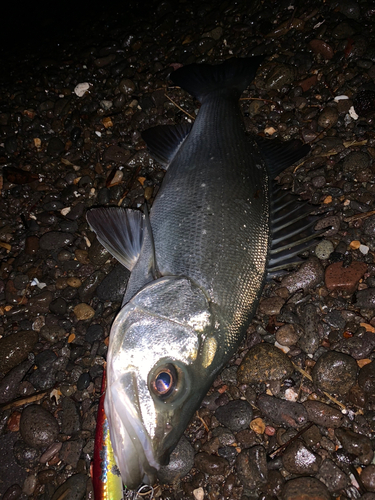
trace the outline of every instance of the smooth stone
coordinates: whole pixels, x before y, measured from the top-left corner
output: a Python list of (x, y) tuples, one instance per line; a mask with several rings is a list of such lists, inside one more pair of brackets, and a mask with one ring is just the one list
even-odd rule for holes
[(287, 481), (283, 488), (282, 493), (282, 500), (331, 500), (332, 498), (330, 493), (326, 486), (322, 482), (317, 479), (313, 477), (308, 477), (306, 476), (293, 479)]
[(88, 478), (86, 474), (75, 474), (67, 479), (55, 492), (50, 500), (58, 500), (63, 498), (65, 500), (84, 500), (86, 493), (86, 486)]
[(85, 321), (89, 320), (90, 319), (95, 316), (95, 311), (92, 307), (85, 303), (81, 303), (74, 307), (73, 311), (78, 320)]
[(335, 428), (339, 427), (342, 423), (344, 417), (342, 413), (337, 409), (319, 401), (308, 400), (303, 403), (308, 415), (308, 419), (312, 422), (318, 425), (328, 428)]
[(194, 462), (197, 468), (201, 470), (205, 473), (211, 476), (214, 475), (225, 475), (229, 469), (229, 465), (227, 460), (223, 458), (203, 452), (196, 454)]
[(372, 363), (367, 364), (361, 368), (359, 374), (358, 379), (358, 383), (360, 387), (367, 393), (371, 394), (375, 394), (375, 361), (370, 362)]
[(372, 443), (369, 437), (352, 431), (348, 429), (339, 428), (335, 430), (335, 434), (336, 438), (340, 441), (343, 447), (347, 452), (351, 453), (357, 457), (362, 465), (369, 465), (374, 457), (374, 452), (372, 448)]
[(314, 289), (323, 281), (324, 277), (324, 270), (318, 258), (310, 258), (308, 261), (303, 263), (298, 270), (286, 276), (281, 280), (280, 287), (286, 287), (290, 294), (294, 293), (300, 289), (307, 290), (311, 288)]
[(291, 442), (287, 447), (282, 456), (282, 462), (285, 469), (292, 474), (314, 475), (318, 472), (321, 462), (321, 458), (315, 454), (301, 441), (297, 439), (297, 440)]
[(31, 330), (24, 330), (26, 331), (14, 332), (7, 336), (0, 339), (0, 369), (2, 373), (6, 373), (17, 366), (28, 358), (29, 353), (31, 352), (38, 341), (38, 332)]
[(251, 406), (247, 401), (241, 400), (235, 400), (231, 401), (225, 405), (220, 407), (216, 410), (215, 415), (219, 422), (230, 429), (231, 431), (236, 432), (244, 429), (248, 427), (252, 419), (253, 412)]
[(312, 369), (312, 376), (314, 385), (321, 390), (333, 394), (346, 395), (356, 382), (358, 369), (356, 361), (352, 357), (342, 353), (334, 351), (329, 351), (320, 357)]
[(240, 482), (244, 485), (245, 490), (253, 490), (263, 485), (267, 482), (268, 473), (267, 464), (266, 452), (263, 446), (258, 445), (241, 451), (241, 453), (237, 456), (235, 465)]
[(256, 405), (263, 413), (263, 414), (273, 422), (278, 424), (282, 424), (288, 427), (297, 428), (305, 424), (308, 420), (308, 414), (303, 404), (279, 399), (275, 397), (264, 394), (261, 394), (256, 401)]
[(361, 479), (364, 486), (369, 492), (375, 492), (375, 465), (369, 465), (362, 470)]
[(56, 231), (50, 231), (45, 233), (40, 237), (39, 244), (41, 249), (46, 250), (55, 250), (72, 244), (74, 240), (74, 234), (69, 233), (61, 231), (62, 232)]
[(96, 293), (99, 299), (103, 301), (108, 301), (121, 302), (123, 298), (126, 288), (129, 279), (130, 273), (125, 267), (118, 263), (112, 270), (104, 279), (99, 285), (96, 290)]
[(260, 343), (251, 348), (246, 354), (239, 367), (237, 373), (237, 378), (239, 383), (254, 383), (272, 380), (282, 380), (289, 377), (293, 373), (294, 369), (292, 363), (285, 353), (273, 345), (266, 343)]
[(259, 309), (258, 309), (262, 314), (271, 315), (278, 315), (285, 302), (285, 300), (280, 297), (270, 297), (272, 298), (268, 298), (262, 299), (259, 305)]
[(159, 481), (164, 484), (168, 484), (172, 483), (178, 479), (182, 478), (188, 474), (194, 465), (194, 449), (186, 438), (182, 436), (176, 447), (171, 454), (169, 464), (165, 466), (161, 466), (157, 474)]
[(295, 328), (293, 324), (285, 324), (280, 327), (276, 332), (276, 340), (280, 345), (285, 346), (290, 346), (295, 345), (298, 341), (300, 336), (296, 333)]
[(341, 491), (346, 489), (350, 484), (350, 480), (347, 474), (342, 470), (330, 459), (327, 459), (323, 461), (316, 477), (326, 485), (328, 489), (331, 493), (338, 493)]
[(357, 288), (359, 282), (367, 270), (367, 264), (362, 262), (352, 262), (349, 266), (343, 267), (343, 262), (334, 262), (327, 267), (325, 273), (325, 285), (329, 291), (337, 290), (340, 291), (346, 291), (353, 294)]
[(33, 404), (26, 407), (22, 412), (20, 422), (20, 429), (21, 435), (26, 444), (31, 447), (38, 448), (46, 447), (52, 444), (56, 440), (59, 433), (59, 427), (57, 421), (49, 412), (39, 405)]
[(49, 307), (53, 299), (53, 295), (51, 291), (46, 290), (32, 296), (29, 300), (27, 307), (30, 313), (35, 314), (44, 314), (49, 312)]

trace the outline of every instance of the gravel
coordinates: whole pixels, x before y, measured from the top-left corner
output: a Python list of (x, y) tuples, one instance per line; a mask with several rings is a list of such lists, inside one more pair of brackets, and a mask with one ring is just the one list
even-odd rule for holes
[[(129, 275), (101, 246), (85, 222), (85, 211), (92, 206), (120, 206), (138, 208), (146, 201), (154, 202), (165, 172), (148, 156), (140, 132), (154, 125), (180, 123), (187, 119), (182, 109), (194, 116), (199, 105), (185, 92), (167, 83), (171, 70), (192, 62), (218, 63), (231, 56), (266, 55), (265, 61), (241, 104), (248, 132), (285, 140), (299, 138), (311, 143), (311, 155), (279, 175), (280, 185), (312, 203), (320, 217), (316, 228), (328, 228), (322, 240), (305, 256), (301, 266), (266, 284), (260, 305), (243, 343), (216, 381), (190, 424), (169, 468), (165, 468), (154, 496), (170, 500), (192, 498), (247, 500), (251, 498), (310, 498), (327, 500), (333, 497), (373, 500), (375, 492), (374, 454), (375, 442), (375, 225), (374, 206), (375, 26), (373, 5), (366, 0), (287, 2), (235, 2), (133, 0), (105, 5), (66, 3), (56, 11), (51, 3), (12, 7), (9, 20), (1, 31), (0, 128), (1, 205), (0, 210), (0, 494), (5, 500), (89, 500), (94, 497), (88, 468), (92, 459), (96, 416), (111, 324), (120, 306)], [(353, 477), (354, 470), (360, 474), (361, 486)]]

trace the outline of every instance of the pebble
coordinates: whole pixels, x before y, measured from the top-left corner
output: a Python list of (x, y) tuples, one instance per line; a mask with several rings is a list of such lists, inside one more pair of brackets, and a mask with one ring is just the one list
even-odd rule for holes
[(56, 455), (58, 454), (62, 447), (63, 443), (59, 442), (56, 442), (49, 446), (45, 452), (41, 455), (40, 460), (39, 458), (40, 463), (44, 464), (46, 463)]
[(371, 492), (375, 492), (375, 465), (369, 465), (362, 470), (361, 479), (362, 482), (367, 491)]
[(359, 172), (365, 170), (370, 166), (371, 160), (368, 154), (363, 152), (355, 151), (348, 154), (345, 158), (343, 164), (343, 171), (345, 174), (350, 173), (354, 173)]
[(375, 236), (375, 215), (371, 216), (366, 219), (365, 220), (362, 227), (364, 234), (373, 237)]
[(26, 407), (22, 412), (20, 423), (20, 430), (22, 438), (28, 446), (35, 448), (41, 448), (50, 446), (57, 438), (59, 431), (59, 427), (57, 421), (49, 412), (39, 405), (33, 404)]
[(254, 490), (267, 482), (268, 474), (266, 452), (263, 446), (258, 445), (241, 451), (241, 453), (237, 456), (235, 464), (239, 479), (246, 490)]
[(359, 308), (370, 309), (374, 309), (375, 307), (375, 288), (366, 288), (366, 289), (358, 291), (356, 294), (356, 298), (355, 307)]
[(292, 294), (301, 289), (306, 290), (315, 288), (323, 281), (324, 277), (324, 270), (319, 260), (315, 258), (311, 258), (302, 264), (298, 270), (286, 276), (281, 280), (280, 287), (286, 287), (291, 295)]
[(332, 242), (329, 240), (323, 239), (323, 240), (319, 242), (315, 249), (315, 255), (321, 260), (327, 260), (331, 254), (334, 250), (334, 246)]
[(31, 330), (27, 330), (23, 331), (15, 332), (7, 336), (0, 339), (0, 369), (2, 373), (7, 373), (14, 368), (27, 359), (28, 355), (33, 349), (38, 340), (38, 332)]
[(306, 476), (293, 479), (287, 481), (283, 488), (282, 493), (282, 500), (330, 500), (332, 498), (328, 489), (322, 482), (317, 479), (313, 477), (308, 477)]
[(312, 374), (313, 382), (316, 388), (331, 394), (346, 395), (356, 382), (357, 376), (357, 364), (353, 358), (345, 354), (334, 351), (330, 351), (321, 356), (313, 367)]
[(24, 250), (26, 254), (32, 256), (36, 255), (39, 249), (39, 238), (36, 236), (32, 235), (27, 238), (25, 242), (25, 246)]
[(33, 447), (29, 446), (23, 441), (16, 441), (13, 447), (13, 452), (15, 459), (19, 465), (27, 469), (31, 469), (39, 464), (40, 457), (41, 455), (41, 451)]
[(369, 437), (361, 434), (356, 433), (349, 429), (340, 428), (335, 430), (335, 434), (336, 438), (340, 441), (343, 447), (347, 452), (357, 456), (359, 460), (362, 465), (369, 465), (374, 457), (374, 452), (372, 448), (372, 443)]
[(371, 394), (375, 394), (375, 361), (370, 362), (372, 363), (367, 364), (361, 368), (358, 377), (358, 383), (361, 389), (362, 389), (367, 393)]
[(319, 348), (320, 342), (319, 332), (317, 327), (320, 319), (317, 307), (313, 304), (307, 304), (300, 309), (299, 315), (303, 328), (303, 334), (300, 336), (298, 344), (303, 351), (308, 354), (314, 354), (317, 350)]
[(334, 51), (331, 45), (319, 39), (312, 39), (309, 44), (312, 50), (315, 54), (320, 54), (322, 55), (324, 59), (328, 60), (332, 59), (334, 55)]
[(272, 298), (268, 298), (262, 299), (259, 305), (259, 310), (262, 314), (271, 315), (275, 315), (279, 314), (281, 309), (283, 306), (285, 302), (281, 297), (270, 297)]
[(73, 308), (74, 313), (78, 320), (86, 321), (89, 320), (94, 317), (95, 313), (95, 311), (92, 307), (85, 303), (81, 303), (76, 306)]
[(294, 345), (298, 342), (299, 336), (297, 333), (293, 324), (285, 324), (280, 327), (276, 332), (275, 337), (276, 335), (276, 340), (280, 345), (285, 346), (290, 346)]
[(362, 262), (355, 261), (346, 267), (343, 266), (343, 262), (334, 262), (327, 267), (325, 273), (325, 285), (329, 291), (337, 290), (338, 291), (346, 291), (349, 293), (354, 293), (358, 286), (360, 280), (367, 270), (368, 265)]
[(308, 420), (308, 415), (306, 410), (302, 404), (285, 400), (281, 400), (275, 397), (263, 394), (258, 397), (256, 404), (265, 416), (273, 422), (285, 425), (289, 427), (297, 428), (305, 424)]
[(16, 484), (7, 489), (2, 498), (4, 500), (16, 500), (20, 499), (22, 492), (22, 490), (20, 486)]
[(296, 76), (296, 69), (289, 65), (278, 63), (276, 63), (266, 77), (263, 86), (264, 89), (269, 90), (274, 89), (279, 90), (285, 85), (289, 84), (293, 82)]
[(328, 129), (335, 125), (338, 119), (338, 112), (337, 107), (332, 106), (328, 105), (330, 106), (326, 106), (320, 114), (318, 120), (318, 125), (324, 129)]
[(244, 357), (237, 371), (237, 378), (239, 383), (254, 383), (272, 380), (282, 380), (289, 377), (294, 371), (293, 366), (286, 354), (276, 347), (267, 343), (260, 343), (251, 348)]
[(347, 474), (343, 471), (330, 459), (323, 460), (323, 462), (316, 477), (326, 485), (328, 489), (331, 493), (338, 493), (346, 489), (350, 485), (350, 480)]
[(54, 250), (59, 249), (72, 244), (74, 240), (74, 235), (67, 232), (52, 231), (45, 233), (40, 237), (39, 244), (40, 248), (44, 250)]
[(25, 375), (33, 365), (33, 361), (25, 360), (16, 366), (1, 380), (0, 385), (0, 404), (3, 404), (13, 400), (19, 395), (20, 384)]
[(308, 415), (308, 420), (318, 425), (329, 428), (335, 428), (340, 427), (343, 421), (343, 414), (339, 410), (319, 401), (308, 400), (303, 403)]
[(110, 301), (121, 302), (123, 298), (126, 289), (127, 283), (129, 279), (130, 273), (125, 267), (118, 263), (112, 270), (104, 279), (97, 288), (96, 293), (100, 300), (106, 301)]
[(231, 401), (225, 405), (220, 407), (215, 411), (215, 415), (219, 422), (230, 429), (231, 431), (235, 432), (239, 431), (248, 427), (252, 419), (253, 414), (252, 409), (250, 405), (247, 401), (241, 400), (235, 400)]
[(282, 462), (285, 469), (292, 474), (314, 475), (318, 472), (321, 462), (321, 458), (310, 450), (302, 441), (297, 439), (291, 442), (287, 447), (282, 456)]
[(176, 447), (173, 451), (170, 458), (169, 464), (165, 466), (161, 466), (157, 474), (159, 481), (165, 484), (172, 483), (188, 474), (194, 465), (194, 450), (189, 441), (182, 435)]
[(76, 469), (82, 451), (83, 445), (83, 440), (74, 440), (70, 439), (64, 442), (62, 446), (61, 450), (59, 454), (59, 458), (66, 464), (74, 469)]
[(102, 271), (98, 270), (93, 273), (87, 278), (79, 289), (79, 297), (82, 302), (89, 302), (93, 297), (99, 284), (102, 282), (105, 277), (105, 275)]
[(50, 500), (58, 500), (63, 498), (65, 500), (82, 500), (85, 498), (86, 490), (86, 486), (88, 477), (84, 474), (75, 474), (67, 479), (55, 492)]
[(27, 306), (31, 314), (44, 314), (49, 312), (49, 306), (53, 299), (53, 293), (47, 290), (35, 295), (30, 298)]
[(194, 461), (195, 467), (199, 468), (205, 473), (211, 476), (214, 475), (225, 475), (229, 470), (229, 465), (227, 460), (222, 457), (217, 456), (213, 455), (209, 455), (208, 453), (202, 452), (195, 455)]

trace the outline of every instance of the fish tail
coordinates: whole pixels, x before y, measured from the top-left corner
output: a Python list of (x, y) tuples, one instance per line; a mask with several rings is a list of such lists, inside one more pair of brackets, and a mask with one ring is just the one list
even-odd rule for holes
[(191, 64), (180, 68), (172, 73), (170, 77), (174, 83), (187, 91), (201, 102), (210, 94), (220, 91), (227, 91), (233, 94), (238, 98), (241, 94), (252, 82), (259, 66), (264, 59), (264, 55), (245, 58), (232, 58), (227, 60), (223, 63), (217, 65), (199, 64)]

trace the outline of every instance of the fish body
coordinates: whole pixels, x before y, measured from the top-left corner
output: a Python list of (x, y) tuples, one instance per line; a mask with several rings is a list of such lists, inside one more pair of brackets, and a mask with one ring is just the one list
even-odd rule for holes
[[(273, 221), (274, 211), (286, 209), (279, 196), (273, 197), (271, 178), (308, 152), (309, 147), (289, 143), (282, 148), (274, 143), (270, 149), (246, 134), (238, 101), (243, 90), (251, 83), (262, 58), (232, 59), (216, 66), (194, 64), (177, 70), (171, 77), (174, 82), (187, 90), (202, 103), (194, 125), (156, 127), (143, 134), (152, 155), (168, 167), (163, 183), (152, 207), (149, 218), (135, 211), (111, 208), (91, 210), (87, 215), (88, 221), (100, 240), (131, 272), (122, 307), (112, 326), (107, 362), (108, 382), (105, 404), (115, 456), (125, 485), (132, 490), (142, 482), (152, 482), (160, 465), (168, 463), (169, 456), (216, 376), (236, 350), (256, 309), (267, 274), (275, 231), (280, 231), (278, 240), (284, 241), (290, 232), (287, 228), (292, 222), (277, 227)], [(292, 255), (282, 247), (283, 259)]]

